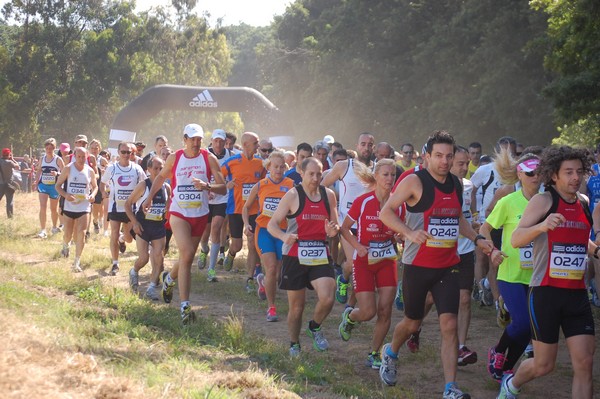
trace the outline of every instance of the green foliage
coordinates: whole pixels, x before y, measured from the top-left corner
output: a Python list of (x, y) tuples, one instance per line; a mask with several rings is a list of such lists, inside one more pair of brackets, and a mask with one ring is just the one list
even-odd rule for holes
[(596, 147), (598, 143), (598, 133), (600, 130), (600, 115), (596, 115), (595, 117), (591, 117), (587, 119), (583, 119), (571, 124), (565, 125), (558, 128), (560, 136), (552, 140), (552, 143), (558, 145), (563, 145), (580, 146), (590, 148)]

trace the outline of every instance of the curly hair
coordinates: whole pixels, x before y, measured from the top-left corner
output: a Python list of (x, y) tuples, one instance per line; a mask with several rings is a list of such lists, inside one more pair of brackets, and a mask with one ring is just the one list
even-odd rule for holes
[(581, 160), (583, 170), (586, 175), (591, 173), (591, 165), (595, 162), (592, 154), (588, 149), (582, 148), (575, 148), (568, 146), (551, 146), (546, 148), (542, 154), (540, 164), (538, 168), (541, 179), (545, 186), (550, 186), (555, 184), (553, 176), (558, 173), (563, 162), (571, 160)]

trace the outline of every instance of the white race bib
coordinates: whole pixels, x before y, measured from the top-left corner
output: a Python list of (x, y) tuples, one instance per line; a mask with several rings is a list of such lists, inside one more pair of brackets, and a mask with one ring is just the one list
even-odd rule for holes
[(165, 204), (163, 203), (161, 204), (152, 204), (152, 205), (145, 214), (145, 219), (151, 221), (162, 221), (164, 216)]
[(587, 253), (587, 246), (580, 244), (573, 244), (569, 243), (565, 244), (561, 243), (552, 243), (552, 251), (550, 255), (550, 267), (549, 276), (555, 278), (574, 280), (582, 279), (585, 272)]
[(387, 259), (390, 260), (397, 260), (397, 255), (394, 246), (391, 240), (388, 240), (384, 242), (373, 241), (369, 242), (368, 257), (368, 264), (371, 265)]
[(177, 186), (177, 193), (176, 198), (177, 202), (182, 209), (197, 208), (201, 207), (203, 203), (203, 195), (201, 191), (197, 189), (194, 185), (184, 185), (182, 186)]
[(243, 183), (242, 186), (242, 197), (243, 201), (247, 201), (247, 200), (252, 189), (254, 185), (254, 183)]
[(520, 255), (520, 265), (521, 269), (532, 269), (533, 267), (533, 242), (528, 245), (519, 249)]
[(55, 176), (50, 173), (42, 173), (41, 179), (41, 183), (47, 185), (55, 185), (56, 183), (56, 176)]
[(274, 213), (277, 208), (280, 201), (280, 198), (276, 198), (267, 197), (264, 201), (261, 213), (262, 214), (268, 217), (272, 217)]
[(433, 238), (426, 241), (426, 246), (440, 248), (450, 248), (456, 245), (459, 234), (459, 219), (456, 217), (429, 217), (428, 232)]
[(315, 266), (320, 265), (329, 264), (327, 253), (326, 244), (321, 241), (298, 241), (298, 258), (301, 265), (311, 266)]

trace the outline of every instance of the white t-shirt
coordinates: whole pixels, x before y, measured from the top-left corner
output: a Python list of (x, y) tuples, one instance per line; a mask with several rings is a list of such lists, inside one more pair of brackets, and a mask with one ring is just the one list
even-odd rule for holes
[(139, 164), (132, 162), (126, 167), (121, 166), (117, 161), (107, 167), (104, 174), (102, 175), (101, 182), (109, 185), (110, 189), (109, 202), (109, 212), (125, 212), (125, 202), (131, 195), (134, 189), (138, 183), (146, 179), (146, 175)]
[(495, 163), (491, 163), (479, 167), (472, 176), (471, 181), (473, 184), (473, 189), (482, 190), (482, 202), (477, 204), (477, 208), (479, 211), (479, 220), (482, 224), (486, 217), (485, 213), (493, 198), (495, 193), (502, 185), (499, 175), (495, 168)]

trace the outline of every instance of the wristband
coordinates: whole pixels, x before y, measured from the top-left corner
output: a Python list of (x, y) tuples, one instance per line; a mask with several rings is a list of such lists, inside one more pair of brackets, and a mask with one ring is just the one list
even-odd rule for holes
[(600, 259), (599, 255), (598, 254), (599, 250), (600, 252), (600, 246), (597, 246), (594, 251), (593, 254), (594, 258), (599, 259)]
[(207, 191), (210, 191), (212, 187), (210, 183), (207, 183), (206, 187)]
[(480, 234), (479, 234), (474, 238), (473, 242), (475, 245), (476, 247), (478, 242), (481, 239), (485, 240), (486, 238), (486, 237)]

